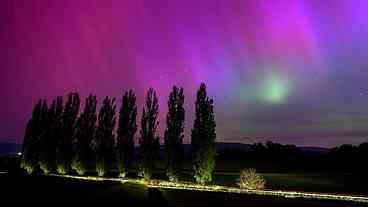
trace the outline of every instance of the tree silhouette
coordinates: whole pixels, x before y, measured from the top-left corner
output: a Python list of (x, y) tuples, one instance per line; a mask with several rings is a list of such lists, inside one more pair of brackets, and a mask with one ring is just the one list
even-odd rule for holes
[(114, 138), (113, 130), (116, 123), (115, 110), (116, 110), (115, 99), (110, 100), (108, 96), (104, 100), (98, 116), (98, 125), (96, 133), (95, 140), (94, 145), (95, 143), (96, 163), (96, 170), (99, 176), (103, 176), (111, 167), (113, 158), (114, 142), (115, 136)]
[(32, 174), (36, 170), (37, 170), (39, 158), (40, 150), (40, 137), (43, 131), (45, 124), (46, 120), (47, 106), (46, 101), (41, 99), (35, 106), (33, 110), (31, 119), (28, 122), (26, 128), (22, 149), (21, 167), (26, 170), (28, 174)]
[(122, 98), (122, 103), (119, 114), (119, 122), (117, 132), (117, 165), (119, 172), (119, 177), (125, 177), (128, 171), (128, 169), (133, 159), (134, 145), (134, 137), (137, 130), (136, 118), (137, 114), (136, 96), (132, 90), (127, 91), (129, 92), (125, 92)]
[(158, 155), (159, 141), (159, 137), (156, 137), (156, 133), (157, 127), (159, 122), (157, 121), (158, 115), (158, 100), (155, 92), (153, 88), (150, 88), (147, 93), (145, 107), (143, 110), (141, 120), (141, 127), (140, 134), (141, 136), (139, 141), (141, 154), (140, 167), (139, 175), (146, 179), (150, 179), (151, 177), (155, 159)]
[(22, 152), (21, 163), (20, 161), (21, 168), (25, 169), (28, 174), (32, 174), (36, 167), (38, 158), (37, 155), (37, 151), (36, 151), (38, 143), (36, 137), (33, 136), (33, 128), (32, 130), (33, 125), (33, 121), (31, 118), (27, 123), (25, 134), (22, 146)]
[(64, 111), (62, 115), (62, 126), (61, 137), (58, 143), (57, 156), (57, 171), (61, 174), (65, 174), (69, 172), (71, 165), (73, 157), (73, 139), (75, 128), (76, 119), (79, 111), (80, 103), (80, 99), (78, 93), (71, 93), (68, 95), (68, 99), (65, 105)]
[(193, 153), (193, 161), (194, 177), (197, 182), (203, 184), (207, 183), (212, 181), (212, 174), (215, 167), (215, 157), (216, 153), (215, 142), (216, 135), (215, 131), (216, 123), (215, 125), (213, 106), (213, 100), (208, 97), (206, 91), (206, 87), (204, 83), (201, 83), (200, 87), (197, 93), (197, 98), (195, 104), (195, 118), (194, 125), (192, 131), (191, 137), (191, 141)]
[(91, 94), (86, 99), (84, 109), (82, 113), (78, 119), (76, 124), (75, 139), (75, 148), (76, 152), (73, 159), (72, 168), (80, 175), (84, 175), (88, 168), (88, 165), (91, 163), (93, 154), (92, 155), (91, 143), (94, 138), (95, 133), (96, 129), (96, 122), (97, 118), (96, 113), (96, 109), (97, 101), (96, 97)]
[(63, 110), (63, 100), (60, 96), (54, 99), (48, 111), (46, 104), (44, 104), (45, 109), (44, 107), (43, 111), (47, 111), (45, 114), (45, 121), (44, 129), (40, 137), (40, 155), (39, 164), (42, 171), (46, 174), (50, 173), (50, 172), (54, 171), (56, 163), (56, 152), (57, 142), (60, 138), (61, 126), (61, 117)]
[(184, 99), (183, 88), (178, 89), (175, 85), (170, 94), (168, 104), (168, 112), (166, 117), (166, 121), (167, 127), (165, 131), (165, 143), (167, 154), (167, 171), (166, 173), (170, 181), (177, 181), (181, 170), (182, 161), (183, 157), (183, 138), (185, 111), (183, 107)]

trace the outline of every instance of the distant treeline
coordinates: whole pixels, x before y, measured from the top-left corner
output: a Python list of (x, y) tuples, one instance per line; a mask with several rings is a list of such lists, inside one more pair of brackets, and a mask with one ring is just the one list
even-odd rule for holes
[[(135, 92), (130, 90), (123, 93), (120, 108), (118, 112), (115, 98), (105, 97), (97, 114), (97, 99), (95, 95), (89, 95), (85, 101), (84, 108), (80, 113), (80, 97), (78, 93), (70, 93), (65, 103), (62, 96), (56, 97), (49, 106), (47, 101), (41, 99), (34, 107), (32, 115), (26, 127), (21, 158), (21, 167), (31, 174), (35, 172), (69, 174), (75, 172), (82, 176), (91, 169), (100, 176), (104, 176), (113, 166), (117, 168), (121, 177), (125, 177), (132, 166), (135, 142), (134, 138), (138, 129), (137, 124), (137, 108)], [(216, 136), (213, 100), (207, 96), (206, 87), (202, 82), (197, 93), (195, 105), (195, 118), (193, 127), (191, 131), (191, 139), (193, 174), (196, 181), (200, 183), (206, 183), (212, 181), (212, 174), (215, 167), (215, 157), (216, 151), (215, 140)], [(164, 137), (167, 164), (166, 173), (169, 180), (174, 181), (179, 179), (184, 155), (183, 148), (183, 135), (185, 115), (183, 89), (174, 86), (169, 96)], [(156, 133), (158, 122), (158, 100), (155, 90), (150, 88), (147, 93), (140, 121), (139, 138), (139, 166), (138, 175), (146, 179), (150, 179), (159, 154), (159, 138)]]
[(316, 170), (333, 171), (358, 172), (368, 172), (368, 167), (365, 163), (368, 156), (368, 143), (363, 143), (358, 146), (349, 145), (347, 144), (329, 149), (323, 148), (308, 148), (298, 147), (294, 145), (283, 145), (269, 141), (264, 144), (262, 143), (257, 143), (250, 145), (245, 145), (242, 147), (224, 148), (217, 151), (217, 159), (228, 160), (242, 160), (243, 162), (247, 162), (268, 164), (273, 167), (271, 168), (311, 170), (316, 171)]

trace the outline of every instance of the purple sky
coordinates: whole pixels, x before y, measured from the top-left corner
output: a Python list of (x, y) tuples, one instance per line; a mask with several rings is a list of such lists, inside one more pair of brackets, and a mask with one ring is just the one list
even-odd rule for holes
[(105, 95), (120, 98), (123, 90), (134, 89), (138, 97), (140, 112), (142, 108), (142, 101), (148, 87), (153, 87), (157, 90), (160, 101), (160, 134), (164, 126), (167, 96), (172, 85), (184, 86), (186, 96), (186, 142), (192, 126), (195, 92), (202, 81), (207, 83), (209, 95), (214, 98), (216, 115), (218, 141), (247, 143), (269, 140), (300, 145), (333, 146), (345, 143), (358, 144), (368, 139), (368, 1), (362, 0), (294, 0), (237, 0), (188, 0), (184, 1), (170, 0), (31, 0), (2, 0), (0, 8), (0, 95), (0, 141), (21, 142), (23, 138), (24, 128), (33, 106), (39, 98), (50, 98), (76, 91), (84, 98), (88, 93), (95, 93), (101, 102)]

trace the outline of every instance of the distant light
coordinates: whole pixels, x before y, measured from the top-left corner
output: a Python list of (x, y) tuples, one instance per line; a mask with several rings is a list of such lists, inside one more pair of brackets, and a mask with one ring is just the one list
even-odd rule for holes
[(22, 154), (22, 152), (15, 153), (19, 156), (23, 155)]

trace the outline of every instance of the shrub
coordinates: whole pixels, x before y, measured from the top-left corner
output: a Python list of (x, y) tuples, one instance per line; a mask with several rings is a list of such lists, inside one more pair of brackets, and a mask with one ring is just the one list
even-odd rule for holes
[(127, 174), (127, 172), (126, 168), (119, 168), (119, 178), (125, 178)]
[(146, 179), (146, 181), (151, 179), (152, 173), (152, 167), (147, 167), (141, 166), (139, 172), (138, 171), (138, 176), (143, 178), (145, 181)]
[(60, 174), (65, 175), (67, 172), (67, 166), (66, 168), (65, 164), (61, 163), (62, 164), (58, 164), (57, 167), (57, 172)]
[(253, 190), (258, 189), (263, 189), (266, 183), (263, 177), (264, 176), (262, 176), (255, 171), (257, 170), (250, 168), (252, 169), (245, 169), (240, 172), (240, 176), (239, 183), (240, 188)]
[(48, 164), (48, 163), (40, 161), (39, 164), (40, 168), (46, 176), (48, 174), (51, 173), (51, 168)]
[(99, 177), (103, 177), (105, 173), (106, 167), (104, 164), (103, 160), (101, 163), (96, 163), (96, 170)]
[(28, 175), (32, 174), (34, 170), (34, 166), (33, 165), (26, 162), (27, 161), (22, 161), (21, 164), (21, 168), (25, 169)]
[(77, 174), (81, 176), (85, 174), (86, 170), (86, 167), (82, 161), (77, 158), (76, 157), (73, 161), (71, 166), (73, 170), (74, 170), (78, 173)]
[(172, 168), (168, 168), (166, 173), (169, 179), (169, 181), (173, 182), (177, 182), (179, 180), (178, 177), (178, 172), (177, 172), (173, 169)]

